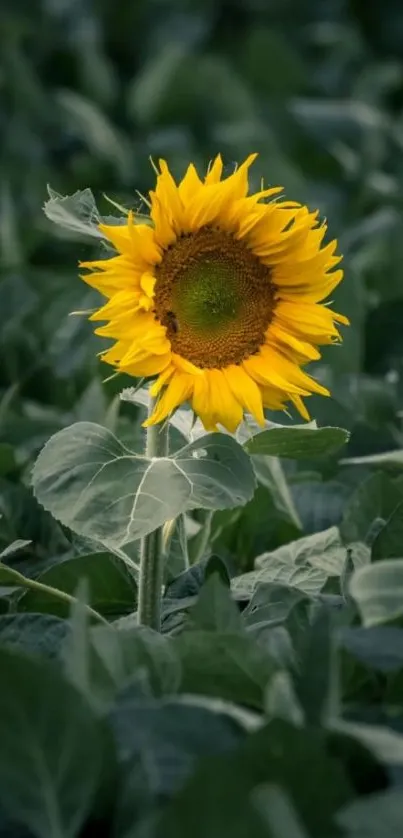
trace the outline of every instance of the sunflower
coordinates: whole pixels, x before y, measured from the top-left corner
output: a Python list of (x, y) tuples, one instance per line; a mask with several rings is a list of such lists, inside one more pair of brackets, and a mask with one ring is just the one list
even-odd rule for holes
[(282, 187), (266, 188), (248, 196), (248, 170), (257, 155), (253, 154), (227, 178), (222, 179), (223, 162), (218, 155), (202, 181), (192, 163), (179, 184), (175, 182), (165, 161), (160, 161), (155, 190), (150, 192), (150, 218), (139, 224), (130, 212), (122, 224), (99, 226), (117, 253), (109, 258), (80, 264), (91, 271), (82, 278), (106, 297), (108, 301), (89, 318), (94, 321), (106, 321), (95, 333), (116, 341), (101, 357), (119, 371), (138, 377), (155, 377), (149, 392), (157, 399), (154, 412), (145, 424), (159, 423), (187, 400), (208, 431), (217, 429), (217, 423), (233, 433), (247, 411), (263, 426), (265, 408), (280, 410), (291, 400), (304, 419), (310, 419), (303, 398), (315, 393), (329, 396), (329, 392), (300, 367), (321, 357), (317, 347), (341, 339), (335, 323), (349, 324), (347, 319), (321, 303), (342, 279), (343, 270), (333, 270), (342, 258), (336, 255), (337, 240), (323, 246), (326, 224), (319, 221), (317, 213), (298, 203), (276, 199)]

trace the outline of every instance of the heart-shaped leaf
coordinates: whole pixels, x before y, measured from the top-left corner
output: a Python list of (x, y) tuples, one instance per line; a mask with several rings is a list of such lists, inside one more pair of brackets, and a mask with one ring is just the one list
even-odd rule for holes
[(55, 434), (45, 446), (38, 458), (33, 471), (33, 486), (37, 499), (57, 519), (76, 532), (113, 548), (120, 547), (146, 535), (184, 511), (196, 508), (216, 509), (231, 508), (245, 503), (252, 498), (255, 486), (254, 472), (249, 458), (240, 445), (227, 434), (209, 434), (176, 452), (174, 456), (154, 459), (134, 454), (108, 430), (94, 423), (80, 422)]

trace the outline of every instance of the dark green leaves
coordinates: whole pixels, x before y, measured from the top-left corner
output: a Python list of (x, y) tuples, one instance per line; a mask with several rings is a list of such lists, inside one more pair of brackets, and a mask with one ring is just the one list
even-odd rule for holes
[(174, 648), (180, 659), (182, 668), (181, 691), (218, 697), (254, 708), (262, 709), (264, 691), (275, 669), (273, 662), (250, 636), (229, 630), (213, 632), (206, 630), (197, 630), (184, 633), (172, 641)]
[(394, 510), (388, 519), (380, 529), (372, 544), (372, 556), (373, 560), (377, 560), (389, 558), (401, 558), (403, 555), (403, 501), (393, 509)]
[(333, 454), (347, 442), (349, 437), (348, 432), (341, 428), (324, 427), (322, 428), (274, 427), (257, 434), (244, 445), (249, 454), (262, 454), (297, 459), (310, 459)]
[(342, 545), (339, 533), (335, 526), (326, 530), (291, 542), (271, 552), (265, 553), (257, 557), (255, 561), (255, 570), (235, 578), (232, 583), (234, 591), (248, 595), (252, 593), (258, 584), (268, 582), (287, 585), (312, 595), (320, 592), (329, 576), (340, 576), (346, 557), (346, 548)]
[(276, 719), (249, 737), (234, 753), (205, 761), (185, 788), (161, 817), (158, 838), (192, 834), (197, 838), (219, 838), (224, 834), (242, 838), (248, 834), (264, 838), (268, 833), (258, 813), (259, 807), (253, 807), (253, 792), (267, 783), (279, 785), (286, 788), (297, 809), (302, 824), (314, 838), (321, 838), (330, 827), (332, 813), (351, 800), (353, 795), (342, 760), (333, 758), (328, 752), (325, 733), (313, 730), (301, 730)]
[(0, 650), (0, 668), (2, 679), (0, 694), (0, 803), (11, 819), (25, 825), (37, 838), (74, 838), (89, 814), (104, 770), (104, 743), (101, 725), (93, 716), (88, 706), (72, 686), (67, 683), (55, 669), (46, 663), (26, 658), (14, 651)]
[(246, 502), (252, 496), (254, 489), (254, 475), (249, 459), (240, 446), (228, 435), (210, 434), (178, 451), (174, 457), (151, 460), (133, 453), (105, 428), (88, 422), (80, 422), (60, 432), (50, 439), (37, 460), (33, 475), (33, 486), (37, 498), (58, 520), (78, 533), (108, 545), (119, 548), (145, 535), (186, 510), (200, 507), (211, 509), (232, 507)]
[[(39, 576), (38, 582), (75, 596), (81, 579), (87, 580), (88, 586), (88, 603), (96, 610), (111, 616), (119, 616), (133, 610), (136, 602), (137, 594), (137, 587), (134, 579), (121, 561), (107, 553), (96, 553), (67, 560), (52, 567)], [(19, 610), (40, 612), (44, 611), (67, 616), (69, 611), (67, 604), (40, 590), (30, 590), (22, 596), (19, 602)]]
[(402, 500), (403, 496), (402, 486), (388, 477), (382, 472), (377, 472), (370, 476), (362, 483), (358, 487), (347, 506), (342, 522), (341, 529), (345, 541), (365, 541), (368, 536), (371, 527), (375, 519), (388, 519)]

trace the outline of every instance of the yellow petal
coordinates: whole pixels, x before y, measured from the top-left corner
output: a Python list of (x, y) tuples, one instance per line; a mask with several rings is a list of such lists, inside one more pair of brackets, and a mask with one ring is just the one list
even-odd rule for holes
[(264, 418), (261, 393), (256, 383), (245, 371), (240, 365), (232, 365), (223, 369), (223, 373), (230, 388), (237, 401), (243, 406), (245, 410), (254, 416), (259, 425), (264, 425)]
[(155, 375), (162, 372), (167, 367), (170, 362), (171, 356), (169, 352), (164, 355), (150, 355), (142, 357), (126, 365), (120, 365), (121, 371), (126, 373), (135, 377), (146, 377)]
[(274, 387), (260, 387), (264, 407), (268, 408), (269, 410), (280, 411), (284, 410), (284, 403), (287, 398), (291, 398), (291, 396)]
[(205, 371), (209, 382), (209, 413), (214, 419), (216, 423), (219, 423), (232, 433), (234, 433), (243, 418), (243, 412), (241, 406), (234, 396), (230, 389), (222, 370), (214, 369), (209, 369)]
[(196, 366), (191, 362), (185, 358), (178, 354), (172, 352), (172, 361), (176, 368), (182, 372), (187, 373), (194, 376), (201, 376), (203, 373), (202, 369)]
[(318, 344), (323, 343), (331, 343), (336, 338), (340, 338), (340, 334), (334, 324), (334, 321), (343, 323), (348, 326), (348, 320), (343, 316), (335, 313), (325, 306), (314, 303), (289, 301), (281, 299), (278, 303), (276, 309), (276, 321), (287, 330), (303, 338)]
[(293, 403), (300, 414), (306, 421), (310, 421), (310, 415), (302, 399), (297, 395), (291, 393), (290, 399)]
[(196, 194), (186, 207), (186, 225), (189, 231), (195, 231), (206, 225), (211, 224), (216, 221), (219, 223), (221, 214), (224, 208), (229, 203), (246, 196), (248, 189), (248, 170), (258, 155), (252, 153), (234, 173), (224, 180), (219, 182), (209, 182)]
[(314, 392), (324, 395), (329, 395), (329, 391), (305, 373), (298, 365), (287, 358), (280, 352), (269, 346), (265, 345), (261, 349), (258, 356), (252, 356), (244, 362), (243, 366), (256, 380), (264, 386), (271, 385), (283, 390), (287, 393), (293, 393), (299, 395), (305, 395)]
[(156, 282), (156, 277), (150, 272), (146, 272), (142, 274), (140, 282), (141, 287), (147, 296), (151, 298), (154, 297), (154, 290)]
[(257, 383), (263, 387), (271, 387), (284, 392), (284, 398), (290, 391), (302, 395), (307, 394), (307, 390), (290, 382), (284, 372), (282, 365), (273, 366), (261, 353), (255, 356), (251, 356), (244, 361), (242, 365), (246, 373), (254, 379)]
[(279, 349), (289, 353), (291, 349), (296, 355), (301, 357), (306, 360), (318, 360), (321, 356), (317, 348), (310, 343), (300, 339), (282, 327), (274, 318), (266, 333), (266, 340), (268, 344), (279, 344)]
[(202, 370), (202, 375), (195, 378), (194, 383), (192, 402), (193, 411), (200, 417), (204, 427), (207, 431), (217, 431), (217, 421), (214, 414), (211, 409), (210, 402), (210, 397), (209, 380), (206, 370)]
[(193, 380), (191, 376), (176, 372), (172, 377), (162, 395), (158, 401), (157, 405), (151, 417), (146, 420), (142, 425), (145, 427), (156, 424), (164, 420), (168, 416), (182, 403), (186, 401), (192, 393), (193, 387)]
[(203, 185), (196, 170), (194, 165), (190, 164), (178, 188), (180, 198), (185, 208), (193, 197), (198, 194)]
[(157, 380), (150, 386), (150, 395), (155, 398), (160, 392), (163, 387), (164, 387), (175, 372), (175, 368), (171, 363), (159, 376)]
[(128, 289), (116, 292), (108, 302), (89, 317), (89, 321), (110, 320), (122, 313), (126, 314), (130, 312), (134, 313), (139, 308), (140, 291)]
[(155, 193), (156, 198), (160, 205), (162, 213), (165, 213), (171, 227), (177, 236), (183, 232), (183, 223), (184, 219), (183, 206), (179, 193), (178, 187), (170, 172), (167, 164), (165, 160), (159, 160), (161, 174), (157, 178)]
[(206, 185), (213, 184), (220, 182), (222, 174), (223, 168), (223, 162), (220, 154), (218, 154), (209, 169), (207, 173), (204, 181)]

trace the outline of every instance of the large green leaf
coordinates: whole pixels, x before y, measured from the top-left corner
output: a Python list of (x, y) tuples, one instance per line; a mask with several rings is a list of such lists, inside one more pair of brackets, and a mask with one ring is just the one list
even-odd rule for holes
[(313, 428), (309, 426), (305, 427), (280, 427), (266, 429), (245, 443), (245, 449), (251, 454), (261, 454), (296, 459), (310, 459), (333, 454), (348, 441), (349, 435), (347, 431), (341, 428), (331, 427)]
[(220, 631), (197, 630), (189, 632), (185, 632), (171, 640), (173, 648), (180, 658), (182, 669), (181, 691), (219, 697), (258, 709), (262, 709), (264, 691), (275, 670), (276, 666), (254, 639), (246, 634), (232, 631)]
[(325, 585), (328, 575), (323, 569), (309, 565), (297, 566), (286, 560), (277, 557), (274, 552), (269, 562), (263, 567), (235, 577), (231, 581), (231, 587), (234, 595), (240, 598), (250, 598), (261, 584), (268, 583), (285, 586), (299, 590), (310, 595), (317, 595)]
[(379, 531), (374, 540), (372, 546), (372, 560), (380, 560), (392, 558), (399, 558), (403, 556), (403, 501), (401, 501), (395, 508), (383, 527)]
[(54, 616), (35, 613), (28, 614), (8, 614), (0, 617), (0, 644), (52, 658), (59, 655), (63, 641), (70, 632), (70, 627), (68, 623)]
[(308, 563), (314, 567), (322, 569), (329, 575), (339, 575), (343, 568), (346, 556), (346, 550), (341, 541), (339, 532), (337, 527), (332, 527), (323, 531), (298, 539), (280, 547), (270, 553), (264, 553), (256, 558), (256, 568), (265, 568), (271, 563), (273, 556), (285, 562), (301, 567)]
[[(268, 783), (281, 786), (288, 794), (297, 812), (302, 826), (306, 828), (311, 838), (321, 838), (325, 835), (331, 835), (331, 824), (333, 816), (340, 807), (353, 799), (353, 794), (342, 759), (329, 754), (326, 733), (317, 729), (302, 729), (277, 719), (248, 737), (237, 749), (224, 756), (217, 756), (205, 759), (183, 790), (173, 799), (167, 810), (162, 813), (159, 823), (158, 838), (173, 838), (179, 835), (192, 835), (196, 838), (221, 838), (225, 835), (241, 838), (248, 835), (254, 838), (265, 838), (274, 834), (258, 814), (259, 807), (254, 805), (254, 794)], [(277, 832), (276, 838), (286, 838)]]
[(357, 603), (364, 625), (368, 627), (400, 618), (403, 614), (403, 559), (384, 560), (358, 569), (353, 575), (350, 581), (350, 593)]
[(333, 527), (325, 531), (301, 538), (284, 545), (270, 552), (264, 553), (257, 557), (255, 561), (256, 569), (237, 577), (232, 580), (232, 589), (236, 595), (251, 596), (260, 583), (272, 583), (289, 586), (300, 590), (310, 595), (318, 594), (325, 584), (328, 577), (341, 574), (346, 557), (346, 548), (342, 545), (338, 529)]
[(342, 535), (346, 541), (364, 541), (369, 532), (371, 525), (376, 518), (388, 518), (403, 498), (403, 493), (397, 484), (391, 480), (382, 472), (377, 472), (369, 477), (356, 489), (345, 511), (341, 527)]
[(38, 499), (58, 520), (78, 533), (105, 544), (121, 547), (145, 535), (186, 510), (201, 507), (212, 509), (233, 507), (248, 501), (253, 494), (255, 482), (253, 470), (249, 458), (242, 449), (230, 436), (222, 434), (208, 434), (202, 439), (184, 447), (171, 458), (150, 459), (134, 454), (108, 430), (93, 423), (81, 422), (62, 430), (50, 439), (37, 459), (33, 474), (33, 487)]
[(118, 624), (102, 627), (100, 632), (89, 624), (87, 612), (79, 602), (74, 607), (71, 620), (71, 628), (63, 647), (62, 654), (66, 676), (83, 694), (92, 706), (103, 711), (111, 706), (117, 693), (133, 681), (145, 681), (147, 685), (147, 694), (166, 695), (176, 692), (180, 683), (181, 671), (179, 659), (169, 640), (157, 632), (141, 627), (121, 628)]
[(11, 818), (27, 826), (37, 838), (75, 838), (91, 809), (104, 769), (104, 744), (102, 727), (78, 692), (65, 680), (54, 666), (46, 662), (25, 657), (14, 650), (0, 649), (0, 670), (2, 674), (2, 687), (0, 693), (0, 803)]
[(273, 503), (275, 511), (279, 517), (298, 529), (302, 531), (302, 524), (294, 504), (292, 496), (280, 459), (276, 457), (262, 456), (257, 455), (253, 457), (253, 464), (258, 484), (265, 487), (270, 493)]
[(303, 642), (300, 646), (297, 666), (293, 676), (293, 680), (296, 696), (304, 712), (306, 724), (319, 727), (325, 723), (329, 715), (337, 710), (333, 705), (335, 683), (337, 676), (336, 661), (332, 651), (332, 645), (330, 615), (326, 607), (322, 606), (304, 635)]
[[(137, 594), (137, 585), (122, 562), (108, 553), (94, 553), (63, 561), (52, 567), (38, 577), (38, 582), (68, 593), (74, 596), (81, 579), (86, 579), (88, 583), (88, 604), (102, 613), (110, 615), (119, 615), (134, 610)], [(44, 594), (39, 590), (30, 590), (21, 597), (18, 604), (19, 610), (52, 613), (59, 615), (67, 615), (69, 610), (68, 604)]]
[(218, 702), (217, 710), (212, 703), (210, 710), (206, 702), (204, 706), (202, 697), (193, 701), (185, 696), (167, 696), (159, 699), (142, 694), (135, 682), (119, 694), (110, 714), (110, 718), (116, 739), (119, 757), (125, 761), (136, 757), (143, 762), (149, 761), (154, 768), (149, 777), (150, 791), (154, 794), (172, 794), (178, 791), (196, 763), (196, 759), (211, 753), (222, 753), (229, 750), (240, 742), (244, 732), (225, 711), (225, 702)]

